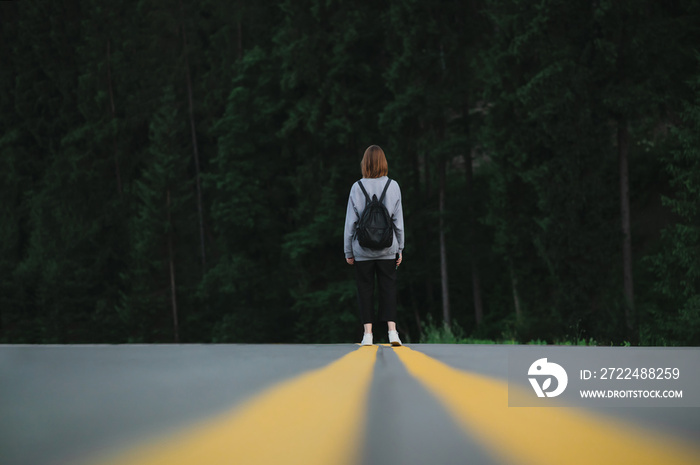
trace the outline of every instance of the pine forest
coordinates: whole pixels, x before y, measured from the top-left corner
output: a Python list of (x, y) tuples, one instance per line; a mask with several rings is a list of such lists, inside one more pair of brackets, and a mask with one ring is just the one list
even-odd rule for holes
[(401, 185), (407, 243), (398, 273), (398, 328), (406, 342), (467, 342), (671, 346), (700, 346), (700, 2), (692, 0), (292, 0), (133, 0), (0, 1), (0, 343), (352, 343), (361, 337), (353, 268), (343, 260), (343, 227), (350, 186), (361, 177), (360, 161), (366, 147), (375, 143), (386, 151), (390, 177)]

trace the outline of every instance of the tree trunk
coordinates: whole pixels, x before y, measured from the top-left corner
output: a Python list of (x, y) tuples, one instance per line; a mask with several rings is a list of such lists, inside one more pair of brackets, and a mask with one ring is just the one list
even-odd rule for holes
[(481, 324), (483, 320), (483, 306), (480, 287), (480, 276), (476, 261), (472, 256), (471, 263), (472, 283), (475, 318), (476, 327), (478, 328)]
[(481, 297), (479, 272), (476, 257), (476, 224), (475, 211), (473, 199), (473, 158), (471, 149), (465, 161), (467, 200), (468, 232), (471, 268), (475, 323), (477, 328), (480, 326), (483, 320), (483, 306)]
[[(434, 285), (431, 277), (431, 273), (429, 270), (426, 274), (425, 279), (426, 304), (426, 306), (430, 314), (434, 316), (433, 313), (436, 307), (435, 300)], [(425, 255), (427, 258), (427, 253)]]
[(445, 208), (446, 174), (446, 158), (441, 155), (439, 171), (439, 234), (440, 260), (442, 291), (443, 323), (449, 329), (451, 325), (451, 319), (449, 299), (449, 291), (448, 272), (446, 247), (444, 218)]
[(413, 312), (414, 318), (416, 322), (418, 333), (418, 341), (422, 340), (423, 330), (422, 323), (417, 309), (414, 305), (413, 310)]
[(239, 61), (242, 59), (243, 52), (242, 35), (242, 9), (240, 5), (241, 2), (238, 2), (238, 7), (237, 30), (237, 57)]
[(415, 193), (415, 198), (421, 198), (421, 157), (419, 152), (416, 152), (412, 158), (413, 166), (412, 180)]
[(510, 266), (511, 283), (512, 287), (512, 292), (514, 301), (514, 305), (516, 316), (516, 322), (522, 322), (522, 316), (521, 305), (518, 290), (518, 282), (512, 262), (511, 261)]
[[(116, 119), (114, 97), (111, 72), (111, 40), (107, 39), (107, 63), (108, 87), (110, 100), (111, 120), (114, 125)], [(119, 196), (122, 197), (123, 193), (118, 154), (116, 134), (115, 132), (116, 128), (113, 127), (112, 131), (113, 155), (115, 167), (115, 172)]]
[(172, 233), (171, 210), (170, 211), (171, 203), (170, 188), (167, 191), (167, 218), (169, 231), (168, 232), (168, 252), (171, 295), (171, 301), (173, 316), (173, 334), (175, 343), (179, 343), (179, 331), (178, 314), (176, 292), (175, 267), (174, 264), (173, 237)]
[(629, 147), (629, 132), (625, 118), (620, 118), (618, 122), (617, 139), (620, 174), (621, 225), (622, 229), (623, 280), (625, 304), (625, 317), (628, 336), (631, 340), (636, 340), (635, 333), (635, 311), (633, 281), (632, 266), (632, 252), (631, 237), (630, 214), (628, 157)]
[[(193, 111), (193, 97), (191, 76), (188, 58), (186, 33), (184, 23), (181, 26), (183, 42), (183, 52), (185, 60), (185, 66), (188, 96), (189, 115), (195, 167), (195, 173), (196, 187), (200, 242), (200, 249), (202, 273), (206, 270), (205, 233), (204, 235), (202, 195), (200, 171), (200, 163), (198, 149), (198, 144), (196, 134), (196, 130)], [(180, 2), (180, 7), (182, 12), (182, 2)]]
[(413, 317), (414, 317), (418, 333), (418, 342), (422, 337), (423, 333), (423, 329), (420, 315), (418, 311), (419, 306), (414, 286), (409, 286), (407, 290), (409, 294), (412, 309)]
[[(421, 200), (420, 211), (420, 218), (424, 220), (427, 211), (432, 210), (431, 201), (431, 190), (429, 162), (427, 153), (423, 152), (417, 151), (416, 155), (417, 159), (417, 163), (420, 168), (418, 184), (422, 187), (421, 194), (417, 196)], [(425, 286), (426, 306), (430, 315), (432, 315), (436, 307), (434, 289), (433, 278), (431, 270), (427, 270), (425, 274)], [(429, 257), (430, 251), (423, 247), (419, 248), (423, 255), (423, 263), (430, 263)], [(420, 239), (424, 241), (429, 239), (423, 235)], [(418, 233), (422, 235), (425, 233), (419, 229)]]
[(432, 196), (432, 186), (429, 168), (428, 168), (430, 163), (428, 154), (424, 153), (422, 156), (423, 160), (423, 179), (425, 187), (425, 193), (424, 197), (426, 200), (426, 206), (430, 200)]

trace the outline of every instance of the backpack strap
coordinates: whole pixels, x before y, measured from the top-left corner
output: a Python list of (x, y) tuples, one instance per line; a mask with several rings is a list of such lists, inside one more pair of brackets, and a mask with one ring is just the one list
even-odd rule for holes
[(366, 199), (366, 204), (370, 203), (371, 200), (362, 183), (358, 179), (358, 184), (363, 192)]
[(381, 202), (379, 203), (383, 203), (384, 199), (390, 183), (391, 183), (391, 179), (388, 179), (388, 180), (385, 186), (379, 201)]
[[(391, 183), (391, 179), (388, 179), (388, 180), (384, 188), (380, 198), (379, 201), (382, 204), (384, 199), (390, 183)], [(371, 201), (369, 196), (361, 182), (361, 181), (358, 180), (358, 184), (364, 194), (366, 199), (366, 203), (368, 203)]]

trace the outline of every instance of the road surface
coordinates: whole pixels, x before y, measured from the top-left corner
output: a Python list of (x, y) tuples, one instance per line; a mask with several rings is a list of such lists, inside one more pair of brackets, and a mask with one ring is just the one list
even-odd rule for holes
[[(366, 347), (341, 343), (337, 345), (158, 345), (0, 346), (0, 465), (22, 465), (285, 464), (578, 464), (700, 464), (700, 407), (534, 408), (508, 406), (508, 350), (536, 353), (538, 347), (486, 345), (410, 345), (398, 348), (381, 345)], [(696, 355), (700, 358), (700, 349), (685, 349)], [(531, 389), (523, 378), (522, 389)], [(591, 350), (567, 347), (560, 350)]]

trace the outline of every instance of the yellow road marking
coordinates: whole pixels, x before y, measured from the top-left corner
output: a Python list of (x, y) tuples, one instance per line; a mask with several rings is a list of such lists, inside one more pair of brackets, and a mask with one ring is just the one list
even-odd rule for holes
[(697, 465), (700, 461), (700, 450), (672, 439), (662, 438), (652, 433), (622, 422), (604, 418), (572, 408), (524, 408), (508, 407), (508, 385), (504, 382), (454, 369), (434, 359), (405, 347), (396, 347), (395, 351), (410, 373), (438, 398), (461, 426), (507, 463), (539, 465), (584, 464), (654, 464), (673, 465), (680, 464)]
[(368, 394), (378, 347), (361, 347), (327, 366), (275, 386), (229, 413), (193, 428), (98, 463), (102, 465), (207, 465), (286, 464), (351, 465), (359, 463), (363, 428), (366, 418)]

